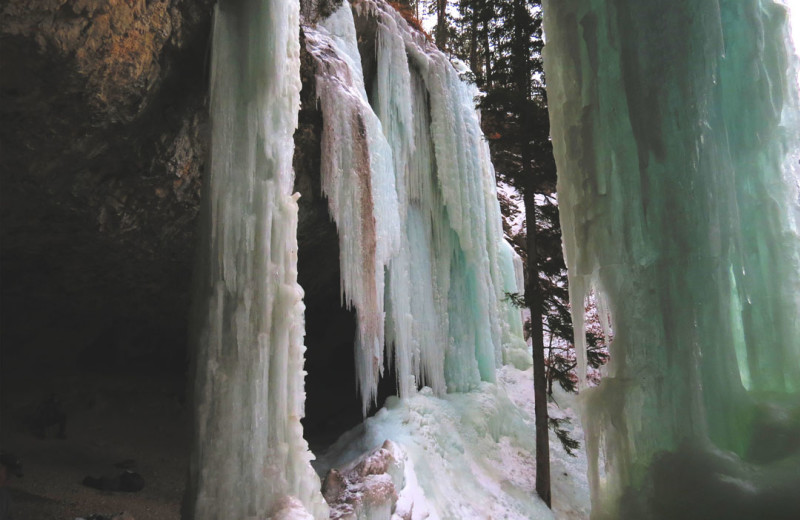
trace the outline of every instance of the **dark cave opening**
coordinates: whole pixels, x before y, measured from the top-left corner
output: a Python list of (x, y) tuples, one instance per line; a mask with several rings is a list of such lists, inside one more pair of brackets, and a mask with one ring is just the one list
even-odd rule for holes
[[(294, 169), (295, 173), (295, 191), (301, 193), (298, 227), (298, 281), (304, 291), (306, 337), (305, 368), (307, 374), (305, 380), (306, 397), (304, 425), (304, 435), (312, 450), (318, 453), (328, 447), (344, 432), (356, 426), (363, 420), (361, 402), (356, 382), (354, 350), (356, 319), (354, 311), (343, 308), (340, 281), (338, 232), (328, 213), (328, 201), (321, 195), (320, 162), (322, 115), (317, 105), (313, 60), (302, 46), (301, 59), (304, 63), (301, 69), (302, 86), (298, 128), (294, 135), (295, 143)], [(388, 395), (396, 395), (396, 381), (392, 370), (387, 370), (379, 385), (377, 405), (371, 407), (370, 414), (376, 412)]]
[[(303, 423), (305, 437), (314, 452), (323, 449), (334, 441), (341, 433), (361, 422), (361, 406), (357, 391), (353, 347), (356, 325), (355, 312), (342, 308), (339, 281), (339, 249), (335, 226), (327, 217), (327, 207), (301, 218), (301, 225), (304, 230), (310, 227), (314, 228), (316, 239), (301, 242), (298, 253), (298, 280), (305, 293), (305, 369), (307, 373), (305, 380), (306, 399)], [(317, 202), (325, 204), (325, 200), (321, 198)], [(314, 222), (308, 221), (315, 216)]]
[[(355, 312), (341, 307), (338, 284), (334, 284), (335, 291), (330, 291), (307, 298), (306, 319), (305, 387), (306, 393), (304, 425), (304, 436), (313, 452), (320, 453), (336, 441), (340, 435), (361, 423), (363, 419), (361, 399), (356, 382), (354, 347), (356, 320)], [(379, 383), (377, 401), (368, 411), (369, 417), (382, 407), (387, 397), (397, 393), (397, 385), (394, 370), (386, 369)], [(302, 285), (304, 269), (303, 264), (304, 251), (300, 249), (299, 276)], [(338, 249), (333, 261), (338, 261)]]
[[(110, 509), (149, 508), (154, 519), (173, 518), (179, 507), (188, 461), (189, 412), (186, 397), (186, 329), (191, 262), (181, 247), (152, 253), (102, 233), (88, 216), (72, 210), (37, 188), (3, 176), (0, 264), (0, 449), (19, 458), (25, 476), (12, 478), (8, 484), (17, 518), (72, 518), (94, 512), (98, 500)], [(145, 488), (137, 494), (109, 496), (80, 484), (86, 476), (114, 476), (124, 471), (113, 466), (125, 460), (145, 480)]]

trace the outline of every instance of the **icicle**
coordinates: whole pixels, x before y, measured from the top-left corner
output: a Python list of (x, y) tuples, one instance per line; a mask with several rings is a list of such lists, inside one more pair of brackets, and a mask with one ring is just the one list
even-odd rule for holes
[(298, 5), (282, 0), (265, 0), (256, 2), (221, 1), (216, 8), (214, 20), (211, 89), (211, 165), (206, 185), (202, 232), (203, 244), (194, 305), (195, 309), (195, 435), (187, 499), (188, 517), (195, 520), (229, 518), (267, 518), (283, 509), (289, 502), (297, 515), (301, 509), (319, 519), (329, 516), (300, 426), (304, 402), (303, 373), (303, 293), (297, 282), (297, 195), (293, 196), (292, 153), (300, 91), (298, 29)]
[(324, 116), (322, 143), (322, 189), (328, 199), (330, 212), (339, 230), (341, 281), (344, 302), (356, 309), (358, 324), (356, 342), (356, 374), (361, 393), (364, 414), (375, 399), (378, 380), (383, 364), (384, 328), (384, 270), (400, 241), (400, 219), (391, 148), (383, 133), (380, 122), (370, 107), (364, 85), (361, 62), (351, 10), (345, 3), (316, 29), (305, 28), (307, 47), (317, 63), (317, 91)]
[[(665, 6), (657, 2), (568, 0), (544, 2), (547, 42), (545, 56), (553, 145), (559, 173), (558, 193), (577, 344), (586, 288), (601, 286), (615, 317), (609, 376), (595, 389), (585, 392), (587, 445), (595, 458), (603, 448), (607, 456), (607, 477), (601, 483), (595, 460), (592, 471), (593, 518), (647, 517), (684, 517), (677, 505), (690, 502), (697, 515), (747, 518), (800, 516), (794, 491), (798, 486), (796, 450), (780, 439), (800, 436), (797, 420), (800, 383), (800, 241), (797, 232), (797, 181), (785, 166), (797, 162), (796, 84), (789, 75), (785, 7), (769, 0), (677, 1)], [(692, 473), (691, 485), (681, 478)]]
[[(414, 35), (398, 13), (381, 3), (362, 1), (353, 4), (360, 17), (377, 20), (376, 31), (379, 36), (378, 69), (382, 67), (381, 60), (391, 59), (391, 64), (403, 61), (400, 42), (404, 42), (410, 68), (415, 120), (414, 154), (419, 159), (409, 161), (409, 172), (397, 174), (397, 186), (403, 185), (402, 179), (407, 178), (407, 198), (421, 201), (420, 210), (431, 215), (432, 222), (421, 220), (422, 226), (429, 229), (423, 233), (406, 222), (406, 237), (399, 257), (393, 260), (390, 272), (395, 321), (408, 320), (413, 323), (411, 345), (399, 347), (398, 351), (420, 348), (422, 374), (414, 374), (437, 389), (460, 390), (469, 389), (481, 379), (491, 381), (502, 354), (501, 306), (503, 279), (499, 265), (498, 250), (502, 236), (493, 170), (489, 159), (488, 146), (483, 138), (474, 104), (477, 91), (463, 82), (445, 55), (431, 46), (419, 35)], [(449, 338), (443, 346), (436, 326), (416, 326), (430, 320), (416, 309), (436, 308), (436, 302), (418, 301), (425, 296), (413, 290), (411, 299), (405, 292), (431, 282), (425, 270), (414, 270), (426, 264), (425, 260), (403, 258), (404, 254), (414, 250), (413, 243), (432, 236), (432, 254), (438, 264), (443, 260), (450, 265), (434, 268), (433, 296), (446, 305), (436, 320), (447, 327)], [(402, 73), (386, 83), (376, 82), (375, 100), (389, 99), (395, 92), (406, 92), (406, 77)], [(396, 155), (407, 149), (408, 137), (391, 141)], [(445, 376), (429, 369), (439, 365), (444, 346)], [(409, 208), (400, 214), (413, 211), (414, 204), (409, 201)], [(434, 176), (427, 175), (429, 165), (433, 165)], [(404, 341), (397, 332), (394, 338)]]
[[(503, 239), (493, 171), (474, 105), (475, 87), (464, 84), (447, 57), (410, 30), (402, 16), (382, 2), (363, 0), (343, 5), (315, 28), (305, 28), (307, 47), (317, 63), (317, 90), (323, 114), (323, 188), (339, 231), (344, 299), (357, 310), (359, 336), (356, 344), (357, 372), (365, 412), (374, 397), (384, 360), (381, 348), (386, 344), (386, 356), (393, 359), (401, 398), (411, 395), (419, 384), (430, 386), (437, 394), (474, 388), (483, 380), (492, 381), (502, 357), (504, 343), (511, 346), (520, 327), (502, 302), (504, 289), (516, 288), (512, 262), (501, 265), (500, 251)], [(366, 47), (359, 53), (357, 29), (376, 41), (374, 54)], [(375, 244), (365, 248), (365, 241), (374, 235)], [(363, 155), (361, 161), (353, 157), (352, 150)], [(354, 132), (354, 120), (364, 127)], [(374, 219), (374, 233), (368, 229)]]
[(527, 370), (532, 364), (532, 356), (524, 339), (522, 312), (506, 295), (516, 294), (522, 296), (519, 292), (518, 277), (522, 269), (522, 260), (509, 243), (503, 240), (500, 249), (501, 270), (503, 278), (504, 308), (502, 341), (503, 347), (503, 363), (513, 365), (521, 370)]

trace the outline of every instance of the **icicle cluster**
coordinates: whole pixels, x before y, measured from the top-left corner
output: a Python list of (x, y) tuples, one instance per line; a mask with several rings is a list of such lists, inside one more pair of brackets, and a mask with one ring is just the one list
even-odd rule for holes
[[(581, 351), (584, 299), (592, 286), (603, 294), (604, 311), (613, 315), (615, 334), (608, 377), (584, 398), (594, 518), (787, 518), (800, 516), (796, 492), (800, 483), (800, 455), (794, 440), (800, 437), (800, 242), (798, 235), (796, 86), (790, 73), (785, 7), (770, 0), (675, 1), (667, 5), (636, 0), (551, 0), (544, 3), (547, 42), (545, 54), (553, 142), (559, 174), (559, 200), (576, 338)], [(601, 449), (605, 454), (606, 468), (597, 467)]]
[(195, 298), (195, 398), (194, 441), (185, 514), (191, 519), (300, 518), (328, 518), (300, 422), (305, 396), (303, 386), (303, 291), (297, 283), (297, 206), (292, 173), (293, 131), (297, 124), (300, 84), (299, 72), (298, 5), (286, 0), (220, 1), (214, 16), (211, 88), (211, 165), (205, 188), (200, 265)]
[(464, 83), (446, 56), (409, 28), (405, 20), (384, 2), (360, 0), (344, 5), (315, 27), (305, 28), (307, 47), (317, 64), (317, 90), (323, 115), (322, 158), (323, 189), (339, 231), (343, 300), (356, 310), (358, 321), (356, 348), (357, 375), (365, 411), (375, 397), (377, 382), (386, 364), (394, 363), (401, 397), (411, 395), (421, 383), (439, 393), (472, 389), (482, 380), (493, 381), (504, 350), (525, 350), (518, 311), (503, 303), (504, 291), (518, 292), (512, 250), (503, 243), (493, 170), (474, 104), (476, 89)]

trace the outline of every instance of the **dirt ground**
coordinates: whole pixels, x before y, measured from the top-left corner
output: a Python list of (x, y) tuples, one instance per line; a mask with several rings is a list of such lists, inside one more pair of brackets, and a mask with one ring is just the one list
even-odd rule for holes
[[(125, 510), (137, 520), (178, 520), (188, 464), (189, 444), (187, 406), (182, 402), (183, 377), (165, 374), (154, 376), (142, 375), (141, 371), (123, 375), (91, 374), (65, 375), (57, 366), (46, 373), (38, 373), (35, 379), (4, 370), (2, 385), (2, 414), (0, 418), (0, 447), (21, 459), (24, 474), (22, 478), (10, 477), (9, 484), (15, 520), (71, 520), (91, 514), (111, 515)], [(100, 491), (81, 485), (84, 476), (115, 476), (122, 472), (113, 465), (126, 460), (134, 460), (134, 468), (145, 480), (145, 489), (134, 493)], [(66, 439), (58, 439), (55, 427), (41, 439), (31, 423), (43, 401), (53, 394), (67, 416)]]

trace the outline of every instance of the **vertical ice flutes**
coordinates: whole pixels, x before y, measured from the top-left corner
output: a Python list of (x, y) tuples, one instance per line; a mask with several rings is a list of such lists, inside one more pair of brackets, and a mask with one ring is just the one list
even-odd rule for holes
[(409, 396), (420, 385), (430, 386), (437, 394), (474, 389), (480, 381), (492, 381), (504, 356), (521, 362), (527, 352), (518, 311), (503, 301), (505, 291), (518, 292), (512, 248), (504, 243), (493, 169), (475, 108), (476, 88), (463, 82), (452, 63), (386, 3), (360, 0), (341, 6), (315, 27), (304, 27), (307, 47), (316, 62), (317, 91), (324, 120), (322, 140), (322, 188), (339, 231), (343, 300), (356, 311), (358, 322), (356, 345), (357, 376), (365, 412), (374, 400), (377, 382), (387, 365), (396, 369), (400, 397)]
[(262, 518), (327, 518), (327, 511), (300, 424), (305, 397), (303, 382), (303, 291), (297, 283), (297, 205), (293, 187), (292, 154), (300, 92), (298, 4), (287, 0), (221, 0), (215, 10), (211, 72), (211, 162), (204, 193), (201, 258), (196, 284), (194, 340), (195, 401), (194, 440), (185, 515), (194, 520)]
[[(553, 143), (559, 175), (558, 191), (575, 326), (582, 324), (583, 301), (592, 286), (601, 292), (612, 316), (615, 334), (608, 377), (583, 396), (595, 518), (785, 518), (800, 516), (796, 490), (800, 484), (800, 448), (794, 439), (800, 438), (800, 241), (798, 237), (798, 141), (797, 94), (788, 42), (785, 6), (770, 0), (683, 0), (667, 3), (650, 0), (551, 0), (544, 3), (546, 42), (545, 57)], [(606, 467), (597, 466), (602, 451)]]

